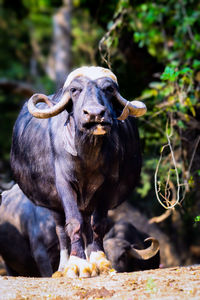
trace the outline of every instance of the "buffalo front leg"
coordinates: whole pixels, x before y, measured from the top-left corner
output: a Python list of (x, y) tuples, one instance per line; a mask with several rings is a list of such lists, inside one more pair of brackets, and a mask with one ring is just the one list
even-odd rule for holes
[(90, 252), (90, 259), (89, 259), (92, 264), (95, 264), (100, 273), (108, 273), (112, 268), (110, 261), (106, 258), (106, 256), (104, 252), (103, 241), (104, 236), (107, 231), (108, 224), (107, 219), (107, 212), (103, 212), (99, 211), (95, 211), (92, 217), (92, 222), (91, 222), (93, 233), (93, 242), (91, 246)]
[[(60, 195), (62, 202), (65, 215), (65, 232), (67, 237), (69, 241), (69, 247), (70, 255), (67, 263), (64, 268), (63, 275), (71, 278), (82, 277), (89, 277), (97, 275), (96, 266), (90, 263), (86, 258), (85, 251), (84, 252), (85, 246), (83, 237), (84, 233), (83, 218), (78, 208), (76, 198), (76, 194), (69, 185), (66, 188), (66, 182), (65, 185), (61, 185), (60, 190), (59, 188)], [(62, 187), (65, 186), (65, 189)]]
[(52, 212), (56, 226), (56, 233), (59, 241), (60, 251), (60, 259), (59, 264), (58, 271), (55, 272), (52, 277), (56, 278), (57, 277), (62, 277), (63, 275), (64, 270), (68, 262), (69, 256), (69, 250), (70, 252), (69, 244), (65, 230), (65, 216), (62, 214), (54, 211)]
[(65, 275), (72, 278), (77, 277), (92, 277), (97, 275), (98, 271), (95, 264), (91, 264), (86, 258), (84, 247), (85, 245), (83, 237), (84, 233), (82, 220), (81, 222), (78, 218), (69, 218), (66, 222), (66, 231), (68, 236), (69, 236), (71, 244), (71, 248), (70, 257), (68, 264), (65, 270)]

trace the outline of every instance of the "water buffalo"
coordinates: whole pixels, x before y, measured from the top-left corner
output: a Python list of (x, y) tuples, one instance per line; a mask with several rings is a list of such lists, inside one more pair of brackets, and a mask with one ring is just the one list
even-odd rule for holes
[[(145, 233), (140, 231), (130, 223), (126, 221), (123, 220), (116, 222), (110, 230), (106, 235), (104, 239), (104, 248), (108, 258), (112, 263), (114, 269), (119, 272), (128, 272), (159, 268), (160, 262), (159, 244), (157, 240), (151, 237)], [(137, 249), (141, 249), (141, 251), (137, 251)]]
[(7, 274), (13, 276), (18, 276), (49, 277), (57, 269), (59, 261), (59, 245), (56, 233), (54, 220), (49, 210), (43, 207), (37, 206), (26, 197), (16, 183), (9, 191), (2, 192), (2, 202), (0, 208), (0, 254), (4, 259), (6, 266)]
[[(16, 184), (8, 191), (2, 192), (2, 203), (0, 207), (0, 252), (5, 262), (8, 275), (15, 276), (22, 276), (47, 277), (57, 270), (60, 255), (58, 238), (57, 237), (54, 219), (51, 213), (48, 209), (36, 205), (28, 199)], [(113, 267), (119, 272), (126, 272), (154, 268), (159, 267), (159, 254), (157, 253), (159, 249), (158, 243), (155, 239), (151, 238), (152, 243), (150, 247), (144, 250), (139, 251), (132, 245), (133, 243), (144, 248), (144, 239), (149, 236), (139, 231), (129, 223), (120, 221), (113, 225), (104, 238), (104, 246), (106, 255), (110, 260)]]
[[(11, 165), (15, 179), (26, 196), (36, 204), (48, 208), (52, 211), (56, 225), (56, 230), (60, 245), (60, 262), (57, 275), (64, 274), (69, 277), (90, 277), (106, 271), (111, 267), (103, 251), (103, 239), (106, 228), (107, 210), (117, 206), (128, 198), (139, 180), (141, 165), (141, 155), (138, 132), (135, 118), (143, 115), (146, 111), (145, 105), (138, 101), (129, 102), (120, 95), (116, 77), (110, 70), (99, 67), (81, 67), (69, 74), (62, 89), (55, 95), (48, 97), (42, 94), (34, 94), (23, 107), (14, 126), (11, 153)], [(68, 258), (67, 243), (68, 238), (70, 242), (70, 255)]]

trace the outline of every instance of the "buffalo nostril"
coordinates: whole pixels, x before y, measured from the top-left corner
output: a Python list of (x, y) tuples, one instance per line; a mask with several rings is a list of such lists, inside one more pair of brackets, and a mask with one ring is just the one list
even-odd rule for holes
[(104, 116), (105, 112), (105, 110), (102, 110), (99, 115), (102, 117)]
[(94, 108), (92, 109), (83, 109), (83, 114), (87, 116), (94, 117), (98, 116), (103, 117), (104, 117), (105, 113), (105, 109)]
[(85, 115), (89, 115), (90, 114), (87, 110), (83, 110), (83, 112)]

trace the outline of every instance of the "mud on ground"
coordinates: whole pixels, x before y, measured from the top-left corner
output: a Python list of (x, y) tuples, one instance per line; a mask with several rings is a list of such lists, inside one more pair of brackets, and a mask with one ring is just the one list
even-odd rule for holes
[(0, 300), (7, 299), (5, 300), (12, 299), (18, 300), (25, 299), (47, 299), (64, 300), (68, 299), (72, 300), (81, 299), (122, 299), (126, 300), (139, 299), (170, 299), (174, 300), (179, 299), (200, 299), (200, 265), (196, 266), (184, 267), (177, 267), (128, 273), (111, 273), (108, 275), (102, 275), (99, 277), (83, 279), (53, 278), (36, 278), (16, 277), (0, 276)]

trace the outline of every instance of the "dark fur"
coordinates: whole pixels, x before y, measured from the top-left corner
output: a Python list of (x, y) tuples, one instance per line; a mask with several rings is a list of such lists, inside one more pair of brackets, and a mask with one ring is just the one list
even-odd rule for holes
[[(65, 111), (50, 119), (37, 119), (29, 114), (26, 103), (21, 111), (14, 127), (11, 154), (11, 165), (15, 180), (23, 191), (34, 203), (48, 208), (54, 211), (55, 222), (57, 226), (64, 229), (71, 242), (71, 253), (85, 259), (83, 233), (87, 239), (87, 245), (91, 251), (103, 250), (102, 240), (105, 233), (107, 213), (108, 209), (114, 208), (129, 197), (138, 181), (141, 167), (141, 158), (138, 133), (135, 118), (129, 117), (126, 121), (122, 122), (116, 119), (122, 109), (118, 104), (112, 93), (108, 92), (105, 86), (112, 86), (113, 90), (118, 88), (112, 80), (104, 78), (92, 81), (86, 78), (81, 78), (70, 83), (69, 91), (74, 86), (82, 87), (82, 91), (75, 94), (71, 93), (71, 99)], [(103, 107), (104, 111), (104, 121), (111, 123), (105, 136), (94, 136), (91, 130), (86, 130), (84, 126), (101, 117), (99, 111)], [(89, 117), (84, 112), (90, 106), (97, 113)], [(61, 93), (53, 98), (55, 102), (59, 101)], [(66, 242), (61, 237), (61, 249)]]
[(53, 271), (56, 271), (59, 263), (59, 247), (55, 229), (55, 224), (52, 216), (49, 210), (43, 207), (34, 205), (22, 192), (17, 185), (14, 185), (11, 190), (7, 191), (2, 194), (2, 203), (0, 207), (0, 254), (3, 258), (5, 262), (8, 275), (15, 276), (42, 276), (44, 277), (51, 276)]
[(153, 269), (159, 268), (160, 262), (160, 251), (153, 257), (147, 260), (141, 260), (136, 258), (131, 255), (131, 248), (133, 247), (139, 249), (144, 249), (150, 246), (150, 242), (144, 242), (145, 239), (149, 237), (149, 235), (145, 233), (140, 231), (130, 223), (122, 220), (114, 224), (114, 225), (105, 237), (104, 242), (104, 247), (108, 258), (112, 263), (113, 268), (120, 272), (128, 272), (144, 270)]
[[(50, 276), (57, 270), (59, 262), (59, 245), (55, 229), (55, 223), (51, 212), (46, 208), (34, 205), (23, 193), (16, 184), (11, 190), (7, 191), (2, 194), (2, 203), (0, 207), (0, 252), (5, 262), (8, 275), (15, 276), (31, 276), (42, 277)], [(113, 267), (119, 272), (128, 272), (140, 270), (159, 268), (159, 253), (154, 257), (148, 260), (144, 261), (136, 259), (131, 256), (129, 251), (133, 244), (140, 249), (148, 247), (148, 243), (144, 243), (144, 239), (148, 237), (148, 235), (138, 230), (129, 223), (120, 221), (115, 224), (110, 224), (111, 228), (104, 238), (104, 246), (107, 257), (109, 258)]]

